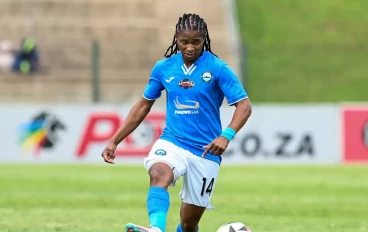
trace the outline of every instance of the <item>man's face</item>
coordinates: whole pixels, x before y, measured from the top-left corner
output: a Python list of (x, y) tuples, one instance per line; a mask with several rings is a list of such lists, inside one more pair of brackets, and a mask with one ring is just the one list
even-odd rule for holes
[(203, 49), (204, 41), (205, 41), (203, 33), (199, 31), (191, 31), (185, 30), (180, 32), (176, 34), (178, 47), (179, 50), (182, 54), (184, 61), (193, 63), (194, 62), (201, 56)]

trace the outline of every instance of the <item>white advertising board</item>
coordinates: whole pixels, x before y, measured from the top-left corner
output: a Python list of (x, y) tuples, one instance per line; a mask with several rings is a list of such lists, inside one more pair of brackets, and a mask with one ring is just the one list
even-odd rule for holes
[[(253, 112), (248, 122), (240, 132), (235, 137), (224, 156), (224, 164), (228, 163), (235, 164), (245, 164), (249, 163), (256, 164), (335, 164), (341, 162), (340, 129), (340, 122), (339, 107), (335, 106), (302, 106), (264, 105), (253, 106)], [(223, 111), (223, 123), (231, 121), (232, 111)]]
[[(0, 144), (1, 148), (0, 163), (78, 163), (82, 164), (95, 163), (104, 164), (100, 155), (105, 145), (116, 130), (124, 122), (131, 105), (74, 105), (0, 105)], [(292, 106), (254, 105), (252, 116), (244, 128), (239, 132), (231, 143), (223, 159), (225, 164), (332, 164), (341, 162), (341, 152), (339, 144), (339, 108), (335, 106)], [(165, 125), (165, 111), (156, 110), (151, 112), (139, 128), (120, 145), (116, 153), (116, 164), (142, 164), (143, 157), (147, 155), (153, 142), (158, 138)], [(224, 128), (230, 122), (234, 108), (225, 106), (220, 113)]]

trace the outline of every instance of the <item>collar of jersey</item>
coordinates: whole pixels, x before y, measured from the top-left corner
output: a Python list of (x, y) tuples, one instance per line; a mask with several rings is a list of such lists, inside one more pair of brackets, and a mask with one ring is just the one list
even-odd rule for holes
[[(198, 62), (200, 62), (200, 60), (204, 59), (205, 54), (206, 56), (206, 51), (203, 51), (201, 56), (191, 65), (191, 67), (195, 65), (197, 65)], [(182, 55), (181, 53), (180, 56), (180, 61), (182, 66), (184, 64), (185, 65)]]

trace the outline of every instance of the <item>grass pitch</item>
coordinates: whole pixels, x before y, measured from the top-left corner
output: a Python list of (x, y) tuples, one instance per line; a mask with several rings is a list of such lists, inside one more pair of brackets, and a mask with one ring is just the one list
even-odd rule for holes
[[(279, 166), (262, 167), (258, 166), (245, 166), (243, 167), (222, 167), (212, 201), (216, 209), (205, 213), (200, 225), (202, 232), (214, 232), (221, 224), (232, 221), (240, 221), (246, 224), (255, 232), (303, 232), (307, 231), (322, 232), (330, 231), (359, 232), (368, 231), (368, 167), (360, 166), (313, 167)], [(104, 165), (100, 166), (79, 166), (41, 165), (37, 166), (15, 165), (0, 165), (0, 232), (123, 232), (126, 223), (131, 222), (148, 225), (145, 202), (148, 185), (148, 177), (143, 167), (137, 166)], [(168, 218), (168, 232), (174, 232), (179, 220), (178, 212), (180, 204), (178, 193), (181, 185), (180, 181), (177, 187), (170, 189), (172, 202)]]

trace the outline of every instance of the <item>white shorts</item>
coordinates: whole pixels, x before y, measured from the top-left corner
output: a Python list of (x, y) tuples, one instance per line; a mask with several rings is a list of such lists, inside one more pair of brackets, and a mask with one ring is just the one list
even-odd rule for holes
[(174, 180), (171, 186), (175, 186), (176, 181), (183, 175), (183, 185), (179, 194), (183, 202), (186, 203), (191, 204), (209, 209), (215, 209), (210, 203), (210, 200), (216, 183), (220, 165), (217, 162), (199, 157), (184, 149), (179, 147), (168, 141), (159, 139), (154, 144), (147, 158), (144, 158), (144, 165), (147, 170), (148, 171), (152, 165), (158, 162), (163, 162), (169, 165), (173, 170)]

